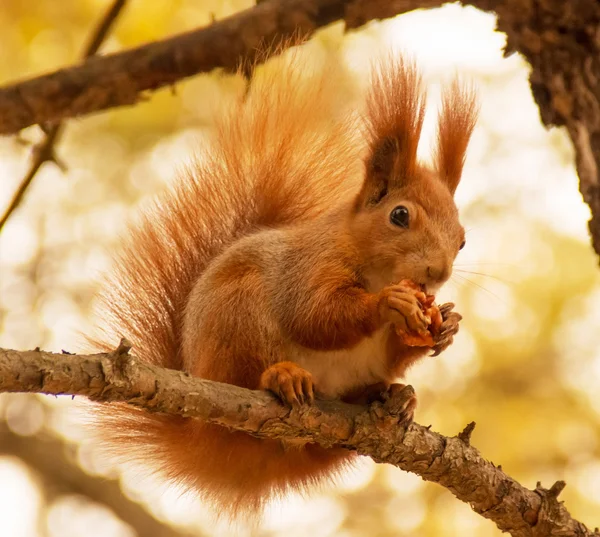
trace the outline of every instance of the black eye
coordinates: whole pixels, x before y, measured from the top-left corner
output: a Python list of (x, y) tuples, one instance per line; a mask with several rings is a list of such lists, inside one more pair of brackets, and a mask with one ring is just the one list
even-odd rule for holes
[(464, 239), (460, 245), (459, 250), (462, 250), (466, 244), (466, 242)]
[(395, 225), (404, 228), (409, 228), (409, 213), (408, 209), (404, 206), (396, 206), (392, 211), (390, 215), (390, 221)]

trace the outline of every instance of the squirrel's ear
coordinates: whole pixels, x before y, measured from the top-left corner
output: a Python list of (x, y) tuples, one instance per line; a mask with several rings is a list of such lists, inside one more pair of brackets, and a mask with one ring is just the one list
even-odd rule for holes
[(476, 94), (472, 87), (460, 84), (456, 78), (453, 83), (445, 89), (442, 98), (442, 106), (439, 116), (437, 143), (435, 154), (435, 165), (440, 178), (447, 184), (451, 192), (454, 193), (460, 181), (469, 141), (477, 120), (478, 112), (478, 104)]
[(400, 187), (413, 176), (417, 165), (417, 150), (425, 112), (425, 94), (422, 88), (421, 77), (414, 64), (401, 57), (394, 57), (390, 55), (382, 61), (373, 69), (372, 84), (367, 103), (366, 121), (367, 131), (370, 138), (369, 151), (366, 161), (366, 175), (362, 190), (357, 200), (357, 207), (378, 203), (391, 189)]

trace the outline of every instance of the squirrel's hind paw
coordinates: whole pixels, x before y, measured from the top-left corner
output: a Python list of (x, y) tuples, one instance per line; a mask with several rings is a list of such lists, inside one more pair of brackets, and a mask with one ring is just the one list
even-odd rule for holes
[(399, 419), (399, 423), (406, 424), (412, 422), (417, 405), (417, 397), (412, 387), (399, 383), (395, 383), (390, 385), (388, 389), (383, 395), (384, 405), (388, 410), (397, 415)]

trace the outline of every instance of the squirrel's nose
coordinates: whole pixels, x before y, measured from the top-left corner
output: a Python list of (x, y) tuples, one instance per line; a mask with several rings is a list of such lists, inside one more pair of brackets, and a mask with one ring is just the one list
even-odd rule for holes
[(444, 282), (449, 278), (451, 269), (445, 265), (431, 265), (427, 267), (427, 275), (432, 281), (437, 283)]

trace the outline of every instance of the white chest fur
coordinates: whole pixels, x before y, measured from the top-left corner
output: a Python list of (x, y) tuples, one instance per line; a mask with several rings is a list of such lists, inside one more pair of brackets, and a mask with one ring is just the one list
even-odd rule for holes
[(316, 391), (322, 396), (329, 398), (336, 398), (352, 389), (383, 381), (389, 382), (393, 380), (387, 367), (386, 348), (387, 333), (385, 329), (377, 332), (370, 338), (366, 338), (352, 349), (335, 351), (312, 351), (305, 348), (297, 347), (292, 351), (291, 360), (310, 372), (313, 376)]

